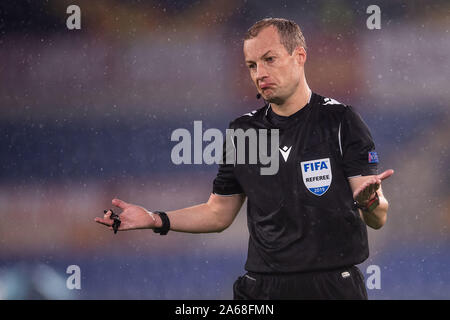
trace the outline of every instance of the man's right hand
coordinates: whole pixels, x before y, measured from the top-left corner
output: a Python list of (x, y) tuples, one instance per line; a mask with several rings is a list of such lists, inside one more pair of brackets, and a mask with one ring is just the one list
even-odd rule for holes
[[(119, 199), (113, 199), (112, 202), (113, 205), (123, 210), (119, 215), (121, 222), (120, 226), (118, 231), (123, 231), (137, 229), (146, 229), (153, 228), (162, 226), (161, 225), (160, 217), (156, 214), (152, 214), (142, 207), (135, 205), (127, 203)], [(95, 218), (95, 222), (96, 222), (109, 227), (111, 231), (112, 229), (113, 219), (110, 219), (111, 212), (109, 209), (102, 218), (98, 217)]]

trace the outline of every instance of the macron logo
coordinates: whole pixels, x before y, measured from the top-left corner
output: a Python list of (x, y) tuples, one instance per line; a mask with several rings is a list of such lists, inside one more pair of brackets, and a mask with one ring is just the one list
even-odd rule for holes
[(288, 148), (287, 146), (282, 147), (284, 148), (280, 148), (280, 151), (285, 161), (286, 163), (289, 156), (292, 146)]

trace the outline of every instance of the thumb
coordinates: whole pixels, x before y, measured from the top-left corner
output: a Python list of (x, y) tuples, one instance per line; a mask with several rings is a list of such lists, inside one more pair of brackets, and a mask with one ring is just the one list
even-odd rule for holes
[(394, 170), (390, 169), (388, 170), (387, 170), (377, 176), (380, 180), (383, 180), (388, 178), (394, 174)]
[(130, 205), (124, 201), (123, 201), (119, 199), (116, 198), (112, 200), (112, 204), (117, 207), (123, 209), (125, 209)]

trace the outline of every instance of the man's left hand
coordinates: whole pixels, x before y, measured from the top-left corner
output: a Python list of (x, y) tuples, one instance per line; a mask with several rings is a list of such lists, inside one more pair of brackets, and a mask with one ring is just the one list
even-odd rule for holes
[(372, 199), (375, 197), (375, 193), (380, 187), (382, 181), (388, 178), (393, 175), (394, 171), (395, 170), (389, 169), (378, 175), (373, 176), (363, 183), (354, 191), (353, 196), (354, 200), (360, 205), (364, 206)]

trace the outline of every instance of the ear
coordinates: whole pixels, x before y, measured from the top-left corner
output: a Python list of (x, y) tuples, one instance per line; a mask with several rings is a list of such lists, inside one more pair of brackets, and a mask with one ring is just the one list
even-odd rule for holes
[(306, 51), (303, 47), (299, 46), (295, 49), (294, 48), (293, 54), (297, 60), (297, 62), (300, 64), (298, 65), (304, 66), (305, 62), (306, 64), (307, 55)]

